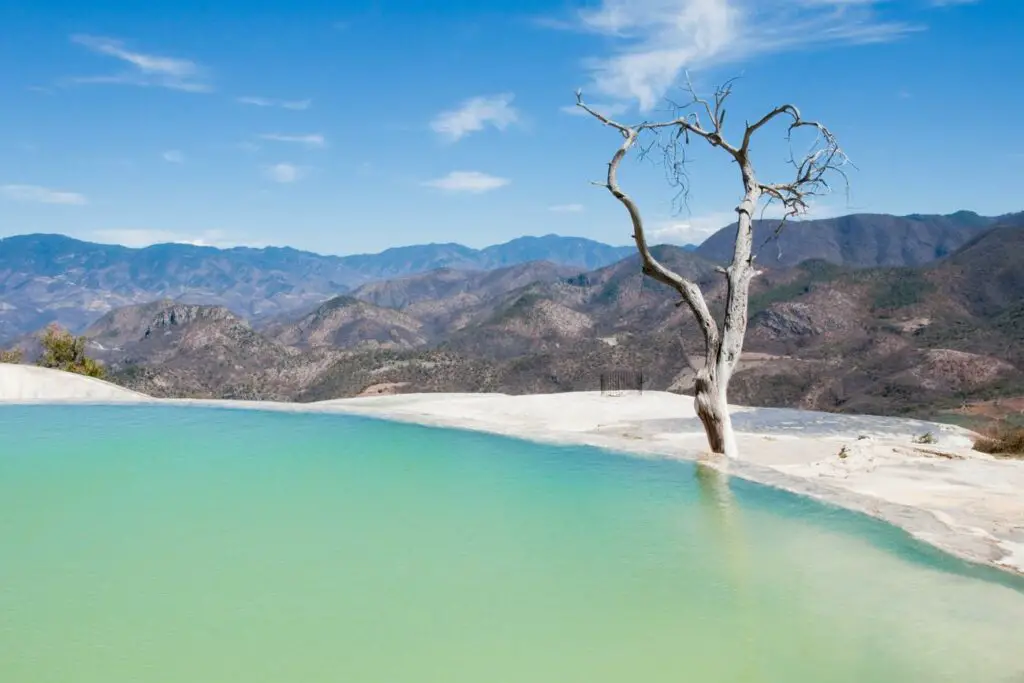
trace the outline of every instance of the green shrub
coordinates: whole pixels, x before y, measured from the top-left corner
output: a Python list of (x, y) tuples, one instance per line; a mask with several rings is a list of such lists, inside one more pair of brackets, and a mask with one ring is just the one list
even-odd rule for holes
[(41, 340), (43, 355), (36, 364), (40, 366), (103, 379), (105, 375), (105, 368), (99, 363), (85, 355), (86, 337), (77, 337), (56, 325), (51, 325), (46, 330)]

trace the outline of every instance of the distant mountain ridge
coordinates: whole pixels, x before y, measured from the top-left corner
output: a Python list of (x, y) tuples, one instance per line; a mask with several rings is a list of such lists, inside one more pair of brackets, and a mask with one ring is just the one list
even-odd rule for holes
[(536, 261), (548, 261), (559, 265), (574, 266), (589, 270), (611, 264), (633, 253), (634, 246), (612, 246), (589, 239), (548, 234), (543, 236), (527, 236), (516, 238), (508, 242), (479, 249), (475, 249), (456, 243), (435, 243), (391, 248), (376, 254), (363, 254), (340, 257), (345, 264), (368, 279), (377, 280), (400, 277), (442, 268), (465, 270), (489, 270)]
[[(780, 220), (758, 220), (754, 222), (755, 232), (754, 245), (760, 264), (771, 267), (791, 267), (805, 261), (815, 259), (849, 267), (908, 266), (922, 265), (947, 256), (983, 232), (998, 225), (1024, 226), (1024, 214), (1013, 214), (997, 217), (985, 217), (969, 211), (961, 211), (948, 215), (921, 215), (895, 216), (884, 214), (852, 214), (835, 218), (789, 221), (776, 237), (774, 233), (780, 224)], [(736, 226), (732, 224), (716, 232), (697, 248), (696, 253), (712, 261), (725, 262), (731, 259)]]
[[(612, 246), (584, 238), (549, 235), (519, 238), (479, 250), (453, 243), (398, 247), (375, 254), (325, 256), (286, 247), (220, 249), (182, 244), (161, 244), (139, 249), (86, 242), (59, 235), (33, 234), (0, 239), (0, 346), (55, 321), (78, 332), (112, 309), (166, 299), (180, 303), (221, 306), (259, 327), (267, 321), (292, 320), (333, 298), (362, 288), (358, 297), (384, 307), (401, 306), (416, 298), (429, 326), (449, 324), (467, 302), (477, 296), (477, 288), (513, 287), (532, 281), (559, 280), (567, 272), (590, 273), (637, 256), (633, 246)], [(767, 268), (787, 268), (812, 259), (854, 268), (919, 266), (943, 258), (996, 225), (1024, 226), (1024, 213), (989, 218), (963, 210), (947, 216), (857, 214), (837, 218), (792, 222), (772, 241), (778, 221), (757, 221), (755, 245), (761, 247), (759, 263)], [(679, 249), (706, 265), (730, 260), (735, 225), (721, 229), (696, 249), (689, 245)], [(437, 277), (420, 282), (407, 279), (441, 269), (454, 274), (447, 284)], [(423, 284), (435, 288), (431, 298), (416, 289)], [(462, 300), (442, 294), (461, 288)], [(478, 274), (466, 280), (458, 274), (471, 271)]]
[(285, 247), (221, 249), (183, 244), (160, 244), (140, 249), (87, 242), (60, 235), (32, 234), (0, 239), (0, 343), (35, 330), (54, 320), (73, 330), (80, 330), (111, 309), (162, 299), (223, 306), (247, 319), (258, 320), (293, 311), (302, 311), (363, 284), (443, 268), (486, 270), (538, 259), (586, 270), (614, 263), (633, 251), (628, 247), (615, 247), (582, 238), (556, 236), (526, 237), (478, 250), (454, 244), (434, 244), (395, 248), (374, 255), (327, 256)]

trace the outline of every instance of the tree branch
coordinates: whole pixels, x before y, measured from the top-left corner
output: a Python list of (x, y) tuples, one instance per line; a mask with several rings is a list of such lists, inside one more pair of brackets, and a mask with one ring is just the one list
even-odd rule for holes
[(694, 315), (702, 329), (707, 349), (709, 353), (718, 346), (718, 330), (717, 325), (697, 284), (668, 269), (653, 256), (647, 242), (642, 218), (637, 205), (620, 187), (617, 181), (617, 171), (622, 160), (637, 141), (640, 130), (644, 130), (648, 123), (633, 128), (619, 123), (602, 114), (598, 113), (583, 102), (581, 94), (577, 91), (577, 105), (606, 125), (616, 129), (623, 135), (624, 141), (616, 151), (609, 163), (605, 187), (626, 209), (629, 214), (633, 228), (633, 237), (642, 261), (642, 272), (653, 279), (673, 288), (679, 295)]
[[(783, 220), (804, 214), (809, 210), (809, 199), (832, 192), (827, 176), (834, 173), (848, 183), (844, 167), (851, 164), (832, 132), (824, 125), (816, 121), (804, 120), (795, 106), (786, 104), (776, 108), (754, 124), (747, 126), (741, 151), (746, 154), (753, 134), (767, 123), (780, 116), (790, 117), (787, 136), (790, 146), (790, 164), (795, 170), (795, 179), (784, 183), (758, 183), (760, 192), (772, 200), (779, 202), (783, 209)], [(814, 142), (803, 156), (798, 159), (792, 153), (792, 134), (802, 129), (811, 129), (816, 133)]]
[[(723, 131), (726, 115), (725, 104), (732, 91), (732, 86), (736, 79), (730, 79), (715, 89), (713, 104), (697, 95), (687, 74), (687, 84), (684, 89), (690, 97), (690, 101), (682, 105), (668, 100), (678, 115), (673, 120), (649, 125), (652, 130), (669, 127), (677, 127), (676, 140), (680, 135), (687, 136), (691, 133), (703, 138), (713, 146), (720, 147), (728, 152), (733, 158), (738, 160), (739, 149), (727, 142), (724, 137)], [(703, 109), (711, 128), (704, 128), (698, 113), (689, 111), (694, 108)]]
[(784, 104), (774, 109), (752, 125), (747, 123), (741, 148), (745, 152), (749, 151), (749, 145), (753, 134), (762, 127), (780, 115), (789, 114), (795, 122), (800, 120), (800, 114), (796, 107), (788, 104)]
[(581, 90), (576, 90), (577, 106), (581, 108), (588, 113), (603, 123), (604, 125), (612, 127), (620, 131), (624, 135), (630, 134), (630, 128), (614, 121), (602, 114), (589, 107), (583, 100)]

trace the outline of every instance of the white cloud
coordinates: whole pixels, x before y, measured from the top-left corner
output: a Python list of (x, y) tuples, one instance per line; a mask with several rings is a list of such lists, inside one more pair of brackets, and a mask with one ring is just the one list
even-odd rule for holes
[(87, 198), (80, 193), (57, 190), (39, 186), (18, 184), (0, 185), (0, 194), (7, 199), (15, 201), (50, 204), (79, 205), (87, 204)]
[(178, 150), (167, 150), (161, 155), (164, 160), (170, 163), (180, 164), (184, 163), (185, 159), (184, 154)]
[(272, 133), (258, 135), (260, 139), (272, 141), (301, 144), (310, 147), (324, 147), (326, 144), (326, 138), (321, 134), (289, 135)]
[(90, 232), (90, 238), (106, 243), (112, 243), (135, 248), (144, 247), (156, 244), (173, 243), (220, 247), (239, 246), (238, 242), (230, 240), (224, 232), (219, 230), (207, 230), (196, 234), (180, 233), (172, 231), (156, 229), (103, 229)]
[(278, 163), (264, 167), (264, 173), (267, 178), (279, 183), (293, 183), (300, 179), (304, 174), (304, 169), (291, 163)]
[(615, 48), (612, 54), (586, 61), (592, 82), (590, 87), (605, 97), (636, 101), (643, 110), (650, 110), (679, 80), (684, 70), (752, 60), (763, 55), (802, 48), (890, 41), (921, 27), (907, 23), (883, 19), (878, 8), (886, 0), (602, 0), (596, 8), (578, 11), (574, 28), (610, 37)]
[[(699, 244), (719, 230), (735, 223), (737, 219), (736, 211), (721, 211), (682, 218), (666, 219), (653, 222), (647, 230), (648, 239), (651, 243), (688, 244)], [(846, 213), (843, 208), (832, 204), (812, 203), (806, 214), (789, 220), (794, 222), (834, 217)], [(758, 220), (777, 220), (783, 217), (782, 207), (776, 204), (762, 204), (754, 218)]]
[(235, 100), (242, 104), (261, 107), (274, 107), (292, 110), (307, 110), (312, 104), (312, 100), (309, 99), (292, 101), (250, 96), (251, 97), (239, 97)]
[(548, 207), (549, 211), (555, 212), (574, 213), (584, 211), (584, 205), (577, 203), (555, 205)]
[(647, 230), (649, 242), (656, 244), (664, 243), (684, 245), (689, 244), (699, 244), (716, 231), (736, 221), (736, 213), (731, 212), (717, 212), (696, 216), (692, 216), (685, 219), (672, 219), (657, 221)]
[(121, 41), (105, 37), (78, 34), (71, 37), (72, 41), (97, 53), (116, 58), (129, 65), (130, 70), (122, 73), (87, 77), (78, 77), (70, 79), (73, 83), (88, 84), (121, 84), (143, 86), (155, 86), (191, 92), (209, 92), (213, 88), (206, 82), (204, 71), (199, 65), (190, 60), (135, 52), (127, 49)]
[(504, 130), (510, 125), (517, 122), (519, 118), (517, 110), (511, 106), (514, 96), (511, 92), (497, 95), (474, 97), (463, 102), (458, 108), (440, 113), (430, 123), (431, 129), (449, 141), (454, 142), (471, 133), (480, 131), (489, 125), (500, 131)]
[(447, 192), (479, 194), (497, 189), (509, 184), (510, 180), (475, 171), (454, 171), (442, 177), (427, 181), (421, 184), (430, 187), (440, 189)]

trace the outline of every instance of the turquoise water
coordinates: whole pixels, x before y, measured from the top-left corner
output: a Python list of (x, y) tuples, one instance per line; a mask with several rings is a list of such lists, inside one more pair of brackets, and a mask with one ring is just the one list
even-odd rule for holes
[(446, 682), (859, 682), (1024, 681), (1024, 591), (1020, 582), (959, 563), (872, 520), (683, 463), (641, 460), (584, 448), (544, 446), (491, 436), (339, 416), (177, 407), (0, 406), (0, 679), (3, 683)]

